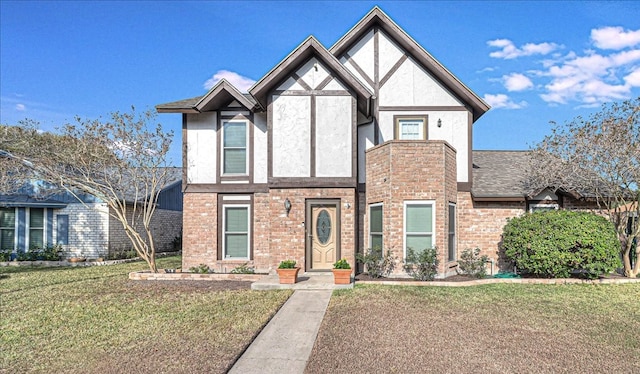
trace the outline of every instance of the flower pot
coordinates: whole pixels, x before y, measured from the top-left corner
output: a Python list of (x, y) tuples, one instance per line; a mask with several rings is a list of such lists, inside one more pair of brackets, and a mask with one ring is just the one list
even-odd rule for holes
[(68, 262), (75, 263), (83, 262), (86, 261), (86, 258), (82, 257), (73, 257), (68, 259)]
[(350, 284), (351, 282), (351, 275), (352, 269), (332, 269), (332, 270), (334, 277), (334, 283), (337, 284)]
[(297, 268), (279, 269), (281, 268), (276, 269), (279, 277), (279, 280), (280, 284), (295, 284), (297, 280), (297, 275), (300, 269), (299, 267), (295, 267)]

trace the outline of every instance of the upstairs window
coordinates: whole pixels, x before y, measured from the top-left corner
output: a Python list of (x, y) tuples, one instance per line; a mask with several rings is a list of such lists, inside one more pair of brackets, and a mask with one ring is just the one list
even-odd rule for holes
[(395, 117), (395, 139), (400, 140), (427, 140), (427, 129), (426, 127), (427, 121), (426, 117)]
[(247, 149), (248, 139), (247, 122), (243, 121), (225, 121), (223, 124), (223, 148), (222, 153), (223, 174), (227, 174), (244, 175), (248, 174)]

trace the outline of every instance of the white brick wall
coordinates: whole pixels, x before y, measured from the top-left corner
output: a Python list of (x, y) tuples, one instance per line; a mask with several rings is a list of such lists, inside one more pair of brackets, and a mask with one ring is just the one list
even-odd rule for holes
[(54, 244), (58, 242), (57, 233), (57, 215), (69, 215), (69, 244), (63, 246), (65, 252), (64, 257), (75, 257), (80, 256), (92, 258), (105, 257), (108, 250), (108, 209), (105, 203), (93, 203), (87, 204), (73, 203), (62, 209), (54, 210), (53, 235)]

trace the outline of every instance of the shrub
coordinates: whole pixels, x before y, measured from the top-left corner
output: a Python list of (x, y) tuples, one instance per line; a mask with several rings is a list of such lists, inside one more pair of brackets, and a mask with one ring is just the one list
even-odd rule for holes
[(254, 268), (248, 266), (248, 262), (238, 266), (231, 270), (230, 274), (254, 274), (255, 272)]
[(196, 267), (193, 267), (189, 268), (189, 271), (193, 273), (204, 274), (210, 273), (214, 272), (209, 268), (209, 266), (205, 264), (201, 264)]
[(407, 254), (405, 262), (404, 269), (412, 278), (422, 281), (429, 281), (434, 279), (437, 274), (437, 267), (439, 263), (437, 256), (437, 248), (430, 248), (419, 251), (415, 251), (411, 248), (407, 248)]
[(333, 264), (333, 268), (336, 269), (351, 269), (351, 267), (349, 263), (348, 263), (346, 259), (340, 259)]
[(281, 261), (278, 267), (280, 269), (294, 269), (296, 264), (296, 261), (294, 260), (285, 260)]
[(0, 251), (0, 261), (4, 262), (9, 261), (10, 261), (11, 257), (11, 250), (4, 250)]
[(380, 278), (384, 276), (388, 276), (394, 270), (396, 258), (392, 255), (390, 250), (387, 250), (386, 254), (383, 254), (384, 250), (380, 248), (371, 248), (367, 250), (366, 254), (357, 253), (355, 258), (364, 265), (369, 276), (373, 278)]
[(485, 263), (489, 260), (487, 255), (480, 256), (480, 251), (479, 247), (474, 249), (466, 249), (462, 252), (459, 261), (458, 259), (459, 270), (461, 274), (472, 276), (478, 278), (486, 278), (486, 270)]
[(585, 212), (577, 212), (560, 210), (534, 213), (511, 219), (504, 228), (502, 245), (506, 256), (515, 263), (518, 270), (544, 277), (567, 277), (573, 272), (589, 278), (594, 278), (603, 273), (608, 273), (620, 266), (619, 252), (620, 244), (613, 226), (606, 218)]

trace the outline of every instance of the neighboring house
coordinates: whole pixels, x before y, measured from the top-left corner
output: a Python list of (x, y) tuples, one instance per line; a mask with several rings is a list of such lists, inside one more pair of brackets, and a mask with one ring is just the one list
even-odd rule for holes
[[(132, 249), (131, 244), (118, 220), (110, 216), (107, 204), (92, 196), (79, 194), (80, 201), (70, 193), (63, 193), (41, 199), (31, 194), (0, 195), (0, 250), (16, 253), (58, 244), (62, 245), (64, 257), (106, 258), (110, 256), (116, 256)], [(181, 236), (182, 220), (182, 170), (178, 168), (170, 168), (169, 182), (160, 193), (157, 207), (152, 222), (152, 229), (158, 252), (172, 250), (176, 237)]]
[(311, 35), (244, 94), (223, 79), (204, 96), (158, 105), (159, 113), (182, 113), (184, 181), (183, 268), (205, 264), (219, 271), (228, 271), (245, 262), (261, 271), (274, 270), (282, 259), (295, 259), (305, 271), (328, 270), (339, 257), (355, 264), (355, 253), (377, 246), (392, 250), (399, 259), (405, 258), (407, 246), (418, 250), (436, 246), (440, 255), (439, 277), (454, 274), (460, 249), (478, 247), (495, 261), (505, 219), (522, 214), (528, 210), (572, 203), (546, 190), (532, 197), (523, 188), (527, 152), (472, 152), (472, 126), (490, 107), (410, 37), (376, 6), (328, 50)]

